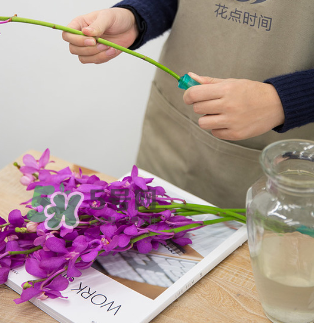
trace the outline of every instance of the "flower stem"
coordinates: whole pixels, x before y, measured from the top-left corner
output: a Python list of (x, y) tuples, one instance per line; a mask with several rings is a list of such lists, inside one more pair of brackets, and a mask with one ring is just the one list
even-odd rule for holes
[(225, 218), (221, 218), (212, 220), (208, 220), (204, 221), (201, 223), (194, 223), (180, 227), (166, 230), (161, 230), (158, 232), (151, 232), (143, 234), (134, 238), (130, 240), (130, 243), (133, 244), (138, 241), (148, 237), (164, 234), (162, 233), (178, 233), (182, 231), (186, 231), (203, 226), (214, 224), (227, 221), (231, 221), (235, 219), (231, 217), (227, 218), (226, 216)]
[(34, 252), (43, 248), (42, 246), (38, 246), (31, 249), (22, 251), (8, 251), (8, 254), (11, 255), (27, 254), (33, 253)]
[(139, 207), (139, 211), (144, 212), (142, 211), (153, 212), (156, 210), (162, 210), (179, 208), (181, 211), (184, 209), (186, 210), (199, 212), (205, 214), (215, 214), (223, 217), (226, 216), (230, 216), (234, 217), (233, 220), (235, 220), (239, 221), (243, 223), (246, 223), (246, 218), (245, 216), (235, 212), (234, 210), (239, 211), (239, 210), (244, 213), (246, 209), (222, 209), (217, 207), (205, 205), (189, 204), (191, 203), (183, 204), (177, 203), (173, 203), (169, 205), (156, 205), (151, 209), (147, 209), (143, 207)]
[[(179, 81), (181, 77), (165, 66), (150, 58), (146, 56), (119, 45), (111, 42), (104, 39), (95, 37), (95, 40), (100, 43), (116, 49), (134, 56), (142, 59), (152, 64), (171, 75)], [(32, 24), (51, 28), (56, 29), (75, 34), (85, 36), (81, 31), (60, 25), (42, 21), (25, 18), (17, 17), (16, 16), (12, 17), (6, 17), (0, 16), (0, 21), (8, 21)]]

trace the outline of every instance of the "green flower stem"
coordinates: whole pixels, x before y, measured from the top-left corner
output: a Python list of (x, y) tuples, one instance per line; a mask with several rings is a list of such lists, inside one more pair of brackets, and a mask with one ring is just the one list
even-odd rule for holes
[(77, 225), (79, 226), (83, 226), (95, 224), (101, 221), (98, 220), (96, 219), (94, 220), (92, 220), (88, 222), (81, 222)]
[[(16, 162), (14, 162), (13, 165), (19, 169), (20, 169), (21, 166)], [(1, 19), (0, 18), (0, 20), (1, 20)]]
[(225, 211), (230, 211), (238, 213), (244, 213), (245, 214), (246, 213), (246, 209), (244, 208), (240, 209), (222, 209)]
[[(179, 81), (181, 77), (168, 68), (164, 66), (156, 61), (146, 56), (111, 42), (104, 39), (95, 37), (95, 40), (99, 43), (112, 47), (118, 50), (134, 56), (142, 59), (152, 64), (171, 75)], [(10, 19), (10, 21), (38, 25), (51, 28), (60, 30), (74, 34), (86, 36), (82, 32), (71, 28), (51, 23), (42, 21), (25, 18), (15, 17), (17, 16), (11, 17), (6, 17), (0, 16), (0, 20), (4, 21)]]
[(148, 237), (159, 235), (163, 233), (178, 233), (182, 231), (190, 230), (198, 227), (215, 224), (217, 223), (234, 220), (234, 218), (230, 217), (224, 217), (226, 218), (221, 218), (212, 220), (208, 220), (204, 221), (201, 223), (194, 223), (180, 227), (172, 229), (166, 230), (162, 230), (158, 232), (151, 232), (144, 234), (141, 235), (135, 238), (131, 239), (130, 243), (133, 244), (138, 241)]
[[(173, 203), (169, 205), (156, 205), (151, 209), (147, 209), (144, 207), (139, 207), (139, 211), (142, 212), (144, 211), (149, 212), (153, 212), (157, 210), (176, 209), (176, 208), (183, 209), (191, 211), (196, 211), (205, 214), (215, 214), (223, 217), (226, 216), (231, 216), (235, 218), (232, 220), (237, 220), (241, 222), (246, 223), (246, 217), (240, 214), (233, 211), (234, 209), (222, 209), (217, 207), (204, 205), (190, 204), (189, 203), (185, 204), (175, 203)], [(235, 209), (237, 210), (245, 211), (245, 209)]]
[(92, 216), (90, 215), (80, 215), (79, 218), (81, 220), (92, 218)]
[(43, 248), (42, 246), (38, 246), (31, 249), (22, 251), (8, 251), (8, 254), (11, 255), (27, 254), (30, 254), (34, 252)]
[(183, 216), (191, 216), (203, 214), (205, 213), (193, 211), (188, 211), (182, 212), (178, 211), (177, 213), (176, 211), (176, 215)]

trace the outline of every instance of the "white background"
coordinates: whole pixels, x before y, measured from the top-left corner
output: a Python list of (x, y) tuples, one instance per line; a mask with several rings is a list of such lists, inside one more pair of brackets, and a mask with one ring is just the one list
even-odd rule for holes
[[(31, 148), (40, 151), (50, 147), (51, 154), (88, 168), (118, 177), (130, 171), (135, 162), (140, 140), (141, 129), (150, 87), (156, 67), (142, 60), (124, 53), (108, 63), (99, 65), (89, 64), (81, 64), (76, 56), (70, 54), (67, 43), (62, 40), (61, 31), (39, 26), (19, 23), (0, 24), (0, 97), (1, 107), (0, 130), (0, 169)], [(81, 1), (67, 0), (44, 1), (40, 0), (16, 0), (12, 1), (1, 1), (0, 16), (11, 16), (15, 14), (22, 17), (45, 21), (65, 26), (76, 16), (112, 6), (118, 1), (106, 0)], [(166, 34), (145, 45), (137, 51), (158, 61), (162, 45), (168, 35)]]

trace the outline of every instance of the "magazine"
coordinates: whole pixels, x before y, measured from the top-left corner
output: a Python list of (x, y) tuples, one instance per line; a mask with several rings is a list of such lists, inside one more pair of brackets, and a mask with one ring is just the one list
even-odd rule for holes
[[(137, 323), (150, 321), (237, 248), (247, 240), (246, 226), (242, 224), (232, 221), (205, 226), (188, 234), (193, 243), (184, 247), (168, 242), (166, 246), (161, 245), (157, 251), (153, 251), (147, 254), (141, 254), (132, 249), (115, 255), (99, 256), (91, 268), (84, 270), (81, 277), (76, 277), (61, 294), (68, 298), (48, 299), (43, 301), (36, 299), (31, 300), (34, 304), (60, 322), (87, 323)], [(209, 203), (145, 171), (139, 169), (139, 177), (154, 178), (151, 186), (162, 186), (170, 196), (185, 199), (188, 203), (203, 204), (209, 205)], [(21, 284), (25, 281), (35, 279), (22, 268), (11, 270), (6, 284), (18, 293), (22, 292)], [(196, 220), (207, 220), (216, 218), (216, 215), (198, 215), (192, 217)], [(127, 174), (121, 178), (131, 175)]]

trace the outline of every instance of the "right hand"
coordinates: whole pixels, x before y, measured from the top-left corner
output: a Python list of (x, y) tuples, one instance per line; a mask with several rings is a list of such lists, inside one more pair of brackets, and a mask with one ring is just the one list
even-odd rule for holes
[(62, 36), (65, 41), (69, 42), (69, 49), (72, 54), (77, 55), (82, 64), (93, 63), (98, 64), (106, 62), (120, 54), (121, 52), (111, 47), (96, 42), (95, 38), (102, 38), (127, 48), (133, 44), (138, 35), (138, 31), (134, 15), (130, 10), (122, 8), (111, 8), (97, 11), (78, 17), (71, 21), (68, 27), (82, 31), (86, 36), (72, 34), (72, 33), (63, 32)]

